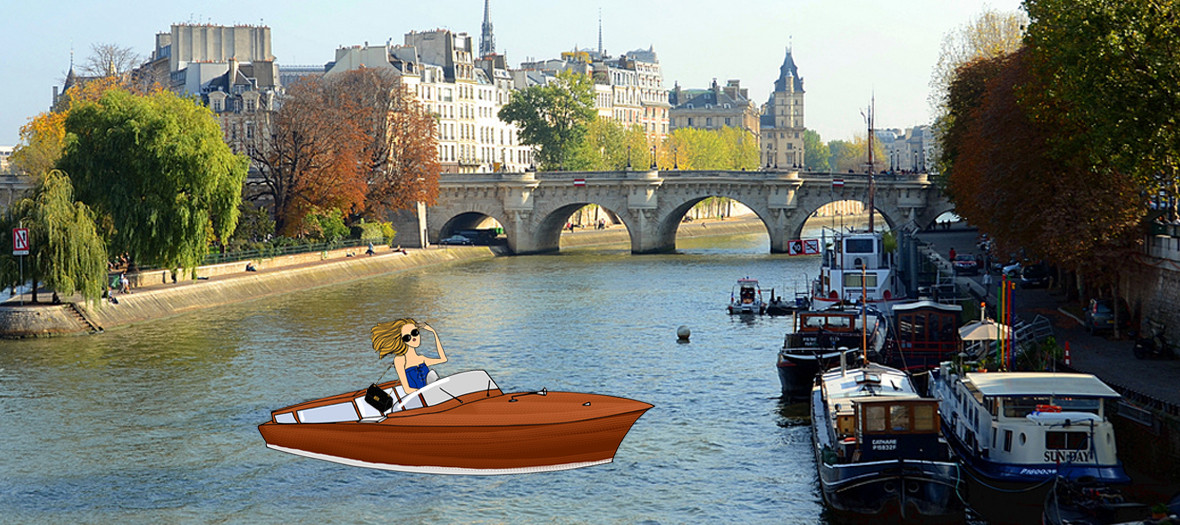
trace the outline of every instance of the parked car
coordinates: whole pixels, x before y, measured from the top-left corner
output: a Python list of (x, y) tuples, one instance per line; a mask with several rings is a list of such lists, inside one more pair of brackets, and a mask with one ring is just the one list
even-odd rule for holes
[(979, 273), (979, 264), (974, 255), (966, 254), (957, 254), (952, 263), (953, 268), (956, 274), (961, 275), (975, 275)]
[(465, 236), (461, 235), (452, 235), (452, 236), (439, 240), (437, 244), (444, 245), (472, 245), (473, 243), (471, 239)]
[(1050, 279), (1050, 272), (1048, 266), (1042, 263), (1038, 263), (1022, 267), (1020, 271), (1020, 278), (1021, 288), (1028, 288), (1047, 287)]
[[(1115, 324), (1114, 299), (1091, 299), (1085, 311), (1084, 325), (1091, 334), (1101, 331), (1113, 330)], [(1124, 302), (1119, 301), (1118, 316), (1118, 323), (1120, 328), (1126, 328), (1130, 326), (1130, 314)]]

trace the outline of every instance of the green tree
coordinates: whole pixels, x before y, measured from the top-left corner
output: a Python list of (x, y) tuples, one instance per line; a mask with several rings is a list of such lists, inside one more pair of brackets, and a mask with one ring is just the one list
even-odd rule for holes
[(40, 284), (53, 292), (55, 298), (80, 292), (85, 300), (95, 302), (102, 296), (106, 280), (107, 258), (104, 244), (97, 231), (92, 213), (86, 205), (74, 200), (70, 179), (59, 170), (51, 170), (46, 174), (32, 197), (20, 200), (9, 208), (3, 219), (5, 231), (20, 226), (28, 229), (30, 253), (22, 264), (12, 254), (12, 238), (8, 235), (1, 236), (0, 281), (5, 287), (20, 285), (22, 276), (33, 284), (32, 302), (37, 302), (37, 289)]
[(592, 80), (589, 76), (567, 71), (558, 73), (556, 80), (545, 86), (533, 86), (513, 93), (509, 102), (502, 107), (498, 115), (502, 121), (515, 124), (519, 128), (521, 142), (538, 147), (536, 156), (542, 170), (567, 169), (567, 163), (572, 160), (574, 150), (580, 146), (588, 125), (595, 117)]
[(192, 268), (201, 263), (209, 248), (209, 231), (222, 240), (228, 239), (236, 227), (248, 159), (232, 153), (222, 139), (222, 132), (209, 110), (192, 99), (181, 98), (167, 91), (138, 96), (116, 88), (95, 101), (75, 104), (66, 120), (66, 149), (58, 164), (72, 177), (79, 199), (89, 204), (107, 225), (108, 249), (115, 253), (127, 253), (135, 262), (173, 268)]
[(812, 130), (805, 130), (804, 135), (804, 158), (806, 159), (807, 169), (813, 171), (831, 171), (829, 161), (831, 154), (828, 144), (824, 143), (819, 133)]
[[(1058, 158), (1082, 156), (1090, 167), (1105, 173), (1125, 173), (1131, 175), (1147, 194), (1165, 193), (1173, 198), (1180, 197), (1180, 128), (1175, 120), (1180, 111), (1180, 19), (1175, 2), (1162, 0), (1026, 0), (1025, 5), (1031, 20), (1027, 39), (1033, 55), (1032, 63), (1038, 75), (1051, 90), (1044, 99), (1049, 102), (1031, 107), (1036, 120), (1063, 126), (1053, 142)], [(1170, 211), (1171, 219), (1180, 218), (1174, 204)], [(1064, 118), (1054, 113), (1067, 108)]]
[(735, 127), (726, 126), (716, 131), (726, 151), (728, 169), (738, 169), (755, 170), (759, 168), (760, 154), (757, 136), (747, 130)]

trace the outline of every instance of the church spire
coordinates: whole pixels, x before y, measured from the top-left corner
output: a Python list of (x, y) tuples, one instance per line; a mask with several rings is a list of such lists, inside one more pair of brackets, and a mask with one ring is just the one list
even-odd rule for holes
[(603, 52), (602, 25), (602, 20), (601, 9), (599, 9), (598, 26), (598, 54), (601, 59), (604, 59)]
[(490, 0), (485, 0), (484, 19), (483, 19), (480, 43), (479, 51), (481, 56), (484, 56), (495, 53), (495, 46), (493, 32), (493, 26), (490, 20)]

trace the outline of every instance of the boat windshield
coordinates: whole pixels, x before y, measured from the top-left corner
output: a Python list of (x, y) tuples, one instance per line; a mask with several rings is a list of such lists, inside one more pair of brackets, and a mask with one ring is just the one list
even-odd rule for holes
[(1100, 415), (1101, 399), (1095, 398), (1080, 398), (1061, 396), (1023, 396), (1003, 398), (1004, 416), (1011, 418), (1022, 418), (1037, 410), (1038, 405), (1046, 405), (1055, 406), (1066, 412), (1082, 412)]
[[(845, 288), (862, 288), (862, 275), (858, 273), (845, 273), (843, 277)], [(878, 276), (874, 273), (869, 273), (864, 276), (864, 287), (875, 289), (878, 285)]]
[(872, 238), (853, 238), (845, 240), (845, 252), (851, 254), (866, 254), (873, 253), (874, 241)]
[[(498, 386), (484, 370), (474, 370), (447, 376), (428, 384), (417, 391), (425, 402), (425, 406), (432, 406), (469, 393), (498, 390)], [(406, 408), (408, 404), (416, 400), (418, 396), (407, 396), (398, 403), (397, 409)]]

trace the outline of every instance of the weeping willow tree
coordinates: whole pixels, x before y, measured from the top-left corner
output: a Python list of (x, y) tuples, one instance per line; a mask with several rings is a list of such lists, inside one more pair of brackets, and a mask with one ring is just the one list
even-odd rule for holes
[(37, 289), (39, 285), (51, 291), (55, 297), (80, 293), (87, 302), (96, 302), (101, 296), (105, 286), (107, 256), (104, 244), (96, 229), (93, 213), (85, 204), (74, 200), (74, 189), (70, 180), (61, 170), (50, 170), (32, 198), (25, 198), (12, 205), (3, 218), (6, 233), (17, 227), (28, 228), (30, 253), (23, 262), (12, 256), (12, 235), (0, 235), (0, 282), (6, 287), (20, 285), (22, 280), (33, 282), (32, 302), (37, 302)]

